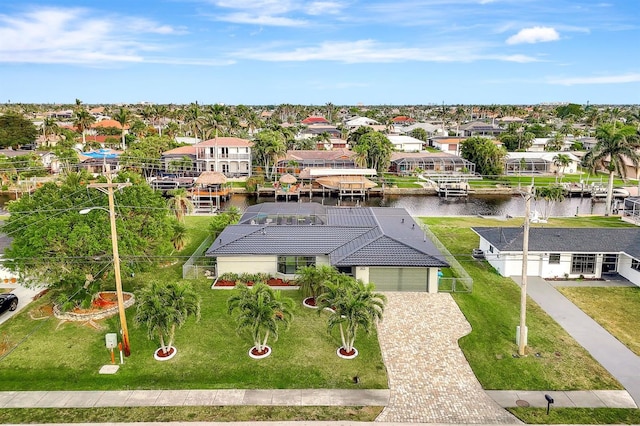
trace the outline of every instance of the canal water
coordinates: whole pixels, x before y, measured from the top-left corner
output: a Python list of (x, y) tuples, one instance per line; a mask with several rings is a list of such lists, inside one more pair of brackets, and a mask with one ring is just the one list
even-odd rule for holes
[[(463, 216), (468, 215), (499, 216), (524, 216), (525, 206), (524, 198), (520, 196), (498, 196), (494, 195), (470, 196), (465, 199), (451, 199), (447, 200), (437, 196), (391, 195), (383, 197), (372, 197), (364, 201), (339, 200), (335, 197), (301, 197), (300, 202), (316, 202), (327, 205), (391, 207), (403, 207), (413, 216)], [(569, 217), (577, 214), (582, 215), (594, 214), (599, 215), (604, 214), (605, 208), (604, 202), (593, 202), (591, 198), (567, 198), (561, 202), (554, 203), (550, 209), (550, 217)], [(242, 211), (248, 206), (261, 202), (274, 201), (273, 197), (260, 197), (258, 200), (255, 196), (234, 194), (229, 201), (223, 204), (220, 209), (224, 210), (228, 206), (236, 206)], [(546, 212), (546, 207), (543, 202), (532, 201), (531, 210), (542, 214)]]
[[(301, 197), (300, 202), (316, 202), (326, 205), (392, 207), (403, 207), (413, 216), (463, 216), (468, 215), (499, 216), (524, 216), (525, 205), (523, 197), (519, 196), (480, 195), (476, 196), (470, 196), (465, 199), (446, 199), (436, 196), (412, 195), (390, 195), (383, 197), (372, 197), (364, 201), (339, 200), (335, 197)], [(582, 215), (593, 214), (600, 215), (604, 214), (604, 202), (593, 202), (591, 198), (566, 198), (565, 200), (554, 204), (550, 210), (550, 217), (568, 217), (578, 214)], [(261, 202), (274, 201), (273, 197), (262, 197), (258, 199), (252, 195), (234, 194), (228, 202), (223, 202), (221, 206), (222, 211), (229, 206), (236, 206), (242, 211), (251, 205)], [(544, 214), (545, 210), (544, 203), (532, 201), (532, 210)], [(0, 197), (0, 212), (6, 202), (6, 198)]]

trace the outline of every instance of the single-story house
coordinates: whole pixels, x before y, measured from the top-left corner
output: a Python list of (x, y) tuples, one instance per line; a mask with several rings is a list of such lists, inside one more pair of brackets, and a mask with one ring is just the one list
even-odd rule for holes
[(334, 138), (341, 138), (341, 132), (336, 128), (338, 127), (328, 124), (313, 124), (300, 129), (299, 134), (295, 137), (298, 139), (307, 139), (325, 134), (325, 133)]
[(387, 137), (394, 147), (395, 151), (410, 152), (418, 152), (422, 151), (422, 148), (425, 143), (423, 141), (413, 137), (405, 135), (387, 135)]
[(294, 278), (298, 267), (313, 265), (330, 265), (342, 272), (376, 285), (376, 289), (382, 291), (438, 291), (438, 269), (449, 266), (444, 257), (404, 208), (347, 207), (330, 207), (315, 203), (263, 203), (248, 207), (238, 224), (227, 226), (206, 252), (206, 256), (216, 258), (218, 276), (224, 273), (262, 272), (289, 279)]
[[(583, 278), (598, 279), (609, 274), (619, 274), (640, 287), (640, 228), (536, 228), (530, 228), (528, 253), (527, 274), (544, 278)], [(503, 276), (511, 276), (522, 275), (523, 239), (523, 228), (481, 227), (471, 228), (480, 238), (479, 248), (483, 251), (488, 262)]]
[[(547, 174), (560, 173), (569, 174), (576, 173), (580, 164), (581, 160), (573, 154), (568, 152), (509, 152), (505, 158), (505, 163), (504, 167), (507, 174), (517, 174), (521, 173), (530, 174)], [(556, 165), (556, 156), (560, 154), (567, 156), (570, 160), (570, 164), (564, 167)]]
[(410, 153), (394, 152), (391, 156), (389, 171), (393, 173), (406, 174), (413, 174), (417, 168), (426, 173), (445, 174), (468, 173), (475, 174), (475, 164), (458, 156), (442, 152), (442, 153), (425, 152), (415, 153)]
[(276, 168), (279, 173), (291, 173), (295, 175), (299, 174), (302, 169), (309, 168), (332, 168), (336, 169), (355, 168), (355, 153), (345, 148), (338, 149), (329, 151), (325, 150), (288, 150), (285, 157), (278, 160)]

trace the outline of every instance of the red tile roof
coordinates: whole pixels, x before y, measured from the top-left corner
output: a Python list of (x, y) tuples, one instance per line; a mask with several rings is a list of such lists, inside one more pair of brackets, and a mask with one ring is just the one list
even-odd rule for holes
[(396, 117), (395, 117), (391, 120), (395, 123), (399, 123), (411, 122), (415, 121), (411, 118), (407, 116), (398, 116)]
[(311, 116), (301, 121), (302, 124), (330, 124), (330, 122), (323, 117)]
[[(111, 127), (115, 128), (120, 129), (122, 128), (121, 124), (118, 121), (114, 120), (104, 120), (96, 122), (90, 127), (95, 128), (104, 128)], [(127, 129), (130, 127), (127, 125), (125, 125), (125, 129)]]

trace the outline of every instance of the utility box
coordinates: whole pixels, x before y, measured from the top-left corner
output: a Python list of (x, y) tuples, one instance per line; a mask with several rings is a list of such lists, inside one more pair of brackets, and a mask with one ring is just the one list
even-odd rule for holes
[(106, 347), (108, 349), (114, 349), (116, 348), (118, 344), (117, 339), (117, 333), (108, 333), (105, 335)]

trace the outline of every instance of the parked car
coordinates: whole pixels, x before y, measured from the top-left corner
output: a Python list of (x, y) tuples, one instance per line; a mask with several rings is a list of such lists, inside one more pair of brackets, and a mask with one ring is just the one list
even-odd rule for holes
[(484, 259), (485, 257), (484, 251), (478, 248), (474, 248), (472, 251), (472, 257), (476, 259)]
[(18, 304), (18, 297), (11, 293), (2, 293), (0, 296), (0, 314), (6, 311), (16, 311)]

